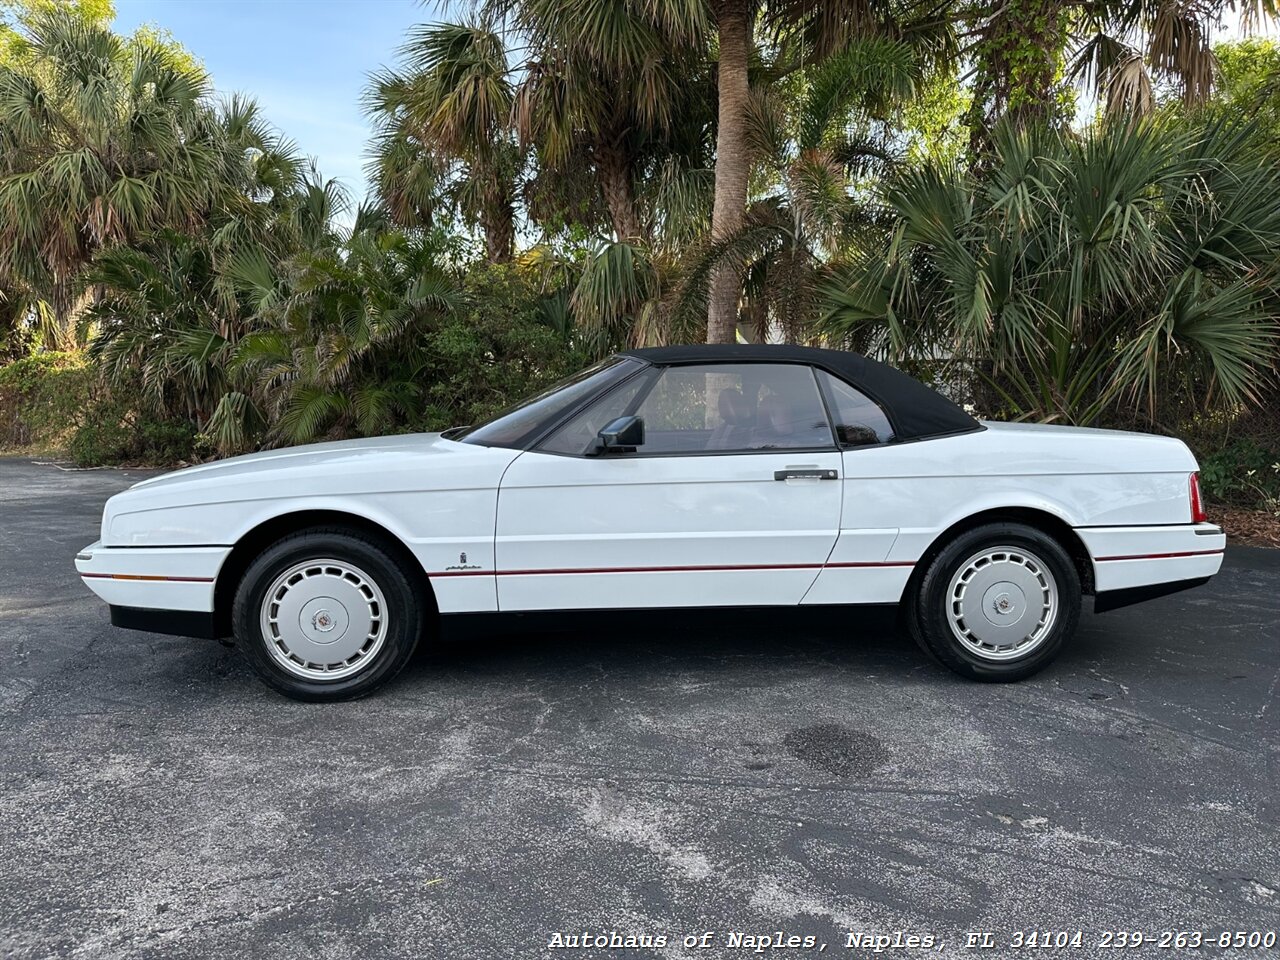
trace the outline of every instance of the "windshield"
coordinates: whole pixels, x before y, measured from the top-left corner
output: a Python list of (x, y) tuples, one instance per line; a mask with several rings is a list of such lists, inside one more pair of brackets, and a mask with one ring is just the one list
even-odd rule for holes
[(458, 439), (462, 442), (488, 446), (521, 448), (539, 436), (582, 402), (635, 372), (643, 364), (635, 359), (615, 356), (565, 379), (547, 390), (500, 413), (488, 421), (471, 429)]

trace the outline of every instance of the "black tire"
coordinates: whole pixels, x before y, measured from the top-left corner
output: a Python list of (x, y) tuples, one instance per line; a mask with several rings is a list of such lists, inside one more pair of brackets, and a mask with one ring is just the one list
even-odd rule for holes
[[(394, 677), (408, 663), (426, 627), (432, 606), (418, 578), (410, 576), (403, 565), (413, 559), (402, 556), (402, 551), (362, 532), (341, 528), (314, 528), (286, 536), (265, 550), (247, 569), (235, 593), (232, 615), (234, 634), (250, 665), (266, 684), (290, 698), (307, 701), (338, 701), (364, 697)], [(385, 600), (385, 626), (380, 642), (353, 674), (337, 679), (313, 679), (290, 672), (272, 652), (273, 642), (263, 630), (262, 614), (265, 595), (278, 578), (297, 565), (323, 559), (338, 561), (363, 571)]]
[[(1077, 626), (1081, 605), (1081, 587), (1078, 573), (1070, 556), (1056, 539), (1035, 527), (1010, 522), (986, 524), (957, 536), (943, 547), (913, 580), (903, 601), (903, 614), (909, 632), (923, 650), (952, 671), (970, 679), (987, 682), (1010, 682), (1024, 679), (1040, 671), (1056, 657)], [(1040, 560), (1057, 589), (1056, 616), (1046, 633), (1026, 654), (1002, 660), (987, 659), (974, 652), (954, 632), (948, 612), (950, 586), (968, 560), (986, 549), (1004, 546), (1024, 550)]]

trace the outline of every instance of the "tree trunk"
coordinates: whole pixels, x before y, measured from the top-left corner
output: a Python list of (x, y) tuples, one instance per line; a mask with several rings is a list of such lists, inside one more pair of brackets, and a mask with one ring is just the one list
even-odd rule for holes
[(74, 349), (77, 345), (76, 329), (78, 304), (75, 296), (71, 276), (55, 271), (53, 281), (49, 289), (48, 303), (52, 313), (53, 325), (45, 330), (46, 336), (52, 335), (53, 344), (45, 343), (45, 349), (68, 350)]
[(514, 221), (514, 205), (511, 197), (505, 190), (496, 187), (487, 192), (483, 208), (480, 212), (481, 228), (485, 238), (487, 259), (493, 263), (509, 263), (513, 257), (515, 228)]
[(500, 164), (493, 157), (477, 158), (472, 162), (470, 173), (473, 183), (478, 189), (473, 201), (473, 213), (484, 236), (487, 260), (492, 263), (509, 263), (513, 256), (515, 236), (515, 208), (514, 187)]
[[(749, 93), (748, 70), (752, 34), (749, 5), (745, 0), (718, 0), (715, 8), (719, 34), (718, 111), (712, 239), (719, 243), (741, 230), (745, 213), (750, 160), (746, 137), (746, 107)], [(735, 343), (741, 282), (739, 265), (725, 262), (715, 268), (710, 279), (708, 305), (707, 342), (712, 343)]]
[(615, 236), (618, 241), (631, 241), (648, 239), (640, 220), (635, 194), (632, 165), (625, 149), (614, 140), (597, 145), (594, 151), (595, 165)]
[(1001, 119), (1007, 118), (1020, 129), (1042, 125), (1060, 126), (1068, 122), (1059, 95), (1068, 39), (1065, 8), (1061, 0), (1011, 0), (985, 25), (978, 49), (978, 66), (969, 121), (971, 153), (978, 159), (990, 151), (992, 130)]
[(508, 263), (512, 260), (514, 245), (514, 213), (512, 205), (508, 203), (486, 212), (482, 226), (485, 237), (487, 259), (493, 263)]

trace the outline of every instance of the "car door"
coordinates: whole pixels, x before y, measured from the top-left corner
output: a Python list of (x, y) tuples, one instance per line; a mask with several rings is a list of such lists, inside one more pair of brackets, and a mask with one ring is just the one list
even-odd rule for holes
[(897, 475), (893, 469), (885, 470), (885, 456), (893, 457), (895, 431), (883, 408), (860, 390), (821, 369), (818, 376), (843, 454), (843, 503), (839, 535), (828, 562), (803, 600), (805, 604), (896, 603), (911, 575), (914, 563), (889, 559), (898, 537), (900, 523), (909, 523), (922, 506), (911, 502), (903, 484), (889, 478)]
[[(835, 544), (841, 511), (841, 460), (812, 367), (801, 363), (724, 363), (653, 367), (619, 386), (518, 457), (506, 471), (499, 490), (495, 548), (500, 610), (579, 609), (675, 606), (799, 604)], [(607, 422), (624, 415), (637, 415), (645, 422), (645, 441), (624, 452), (597, 452), (596, 434)]]

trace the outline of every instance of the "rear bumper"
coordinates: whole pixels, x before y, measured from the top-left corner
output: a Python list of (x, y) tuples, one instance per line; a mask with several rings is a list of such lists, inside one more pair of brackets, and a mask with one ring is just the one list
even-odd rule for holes
[(1095, 596), (1094, 613), (1102, 613), (1121, 608), (1203, 585), (1209, 581), (1208, 577), (1098, 592)]
[[(1075, 528), (1092, 559), (1095, 591), (1102, 610), (1201, 584), (1217, 573), (1222, 565), (1226, 539), (1220, 527), (1205, 523), (1153, 526)], [(1118, 602), (1122, 596), (1134, 598)]]
[(76, 567), (87, 587), (113, 607), (212, 614), (214, 607), (214, 588), (217, 574), (230, 551), (231, 547), (179, 547), (133, 548), (106, 547), (94, 542), (76, 556)]

